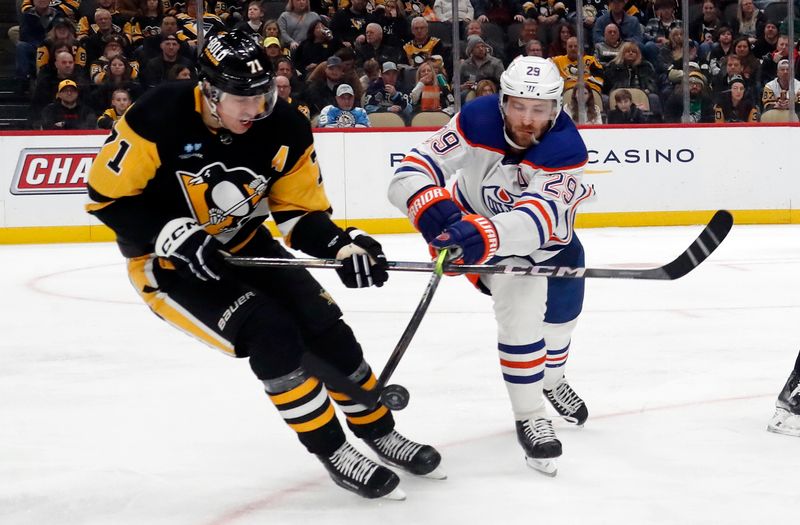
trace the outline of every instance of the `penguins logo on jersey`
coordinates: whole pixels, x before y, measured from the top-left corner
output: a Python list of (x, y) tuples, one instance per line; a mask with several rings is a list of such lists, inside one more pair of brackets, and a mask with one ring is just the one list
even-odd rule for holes
[(356, 122), (354, 117), (351, 113), (347, 111), (343, 111), (338, 117), (337, 122), (337, 127), (342, 128), (347, 128), (354, 127)]
[(195, 218), (211, 235), (237, 230), (247, 221), (259, 205), (267, 192), (269, 179), (257, 174), (245, 167), (236, 167), (229, 169), (221, 162), (215, 162), (200, 169), (198, 174), (180, 170), (176, 172), (187, 200)]
[(511, 194), (505, 189), (498, 186), (485, 186), (483, 189), (483, 200), (489, 210), (496, 214), (505, 212), (511, 210), (515, 202), (521, 196)]

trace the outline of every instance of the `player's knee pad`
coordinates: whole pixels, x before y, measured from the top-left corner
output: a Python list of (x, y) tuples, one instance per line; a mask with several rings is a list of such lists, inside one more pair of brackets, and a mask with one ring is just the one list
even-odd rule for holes
[(356, 373), (363, 360), (363, 351), (352, 330), (342, 319), (338, 319), (329, 329), (308, 340), (308, 348), (345, 375)]
[[(581, 279), (548, 278), (547, 309), (544, 320), (549, 323), (565, 323), (574, 319), (581, 313), (584, 296), (585, 280)], [(577, 236), (574, 236), (571, 242), (560, 252), (544, 264), (559, 266), (584, 267), (585, 263), (584, 250)]]
[(251, 368), (258, 378), (263, 380), (269, 378), (279, 377), (289, 373), (300, 366), (302, 355), (305, 349), (305, 344), (299, 329), (295, 322), (285, 313), (279, 314), (284, 316), (280, 323), (275, 323), (275, 315), (279, 315), (277, 310), (266, 302), (256, 307), (242, 326), (237, 336), (235, 345), (237, 357), (249, 357)]

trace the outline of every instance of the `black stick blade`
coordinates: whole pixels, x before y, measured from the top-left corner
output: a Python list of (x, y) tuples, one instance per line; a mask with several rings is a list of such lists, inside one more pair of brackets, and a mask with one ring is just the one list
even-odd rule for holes
[(664, 266), (663, 269), (668, 279), (674, 280), (684, 276), (704, 261), (721, 243), (732, 229), (733, 219), (731, 213), (725, 210), (719, 210), (714, 215), (711, 220), (695, 241), (679, 256), (673, 261)]

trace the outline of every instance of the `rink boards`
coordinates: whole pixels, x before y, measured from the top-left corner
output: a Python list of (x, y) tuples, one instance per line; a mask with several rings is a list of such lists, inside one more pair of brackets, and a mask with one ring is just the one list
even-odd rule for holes
[[(595, 185), (599, 198), (581, 206), (578, 227), (678, 225), (706, 222), (714, 209), (732, 210), (737, 223), (800, 223), (800, 215), (792, 205), (800, 201), (800, 178), (792, 146), (800, 143), (800, 126), (775, 125), (738, 127), (666, 126), (631, 129), (611, 127), (581, 129), (589, 154), (585, 182)], [(98, 132), (79, 134), (46, 134), (42, 132), (21, 132), (0, 135), (0, 173), (3, 196), (0, 202), (0, 243), (96, 241), (113, 239), (112, 233), (84, 212), (86, 178), (93, 158), (107, 134)], [(407, 219), (391, 206), (385, 196), (393, 171), (405, 152), (434, 133), (430, 131), (369, 130), (344, 132), (326, 130), (315, 133), (316, 146), (325, 186), (334, 208), (334, 218), (342, 224), (358, 225), (374, 233), (400, 233), (412, 231)]]

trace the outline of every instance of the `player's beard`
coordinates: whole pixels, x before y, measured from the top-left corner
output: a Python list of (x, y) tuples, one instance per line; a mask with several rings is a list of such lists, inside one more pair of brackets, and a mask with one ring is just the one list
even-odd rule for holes
[(506, 134), (515, 144), (523, 149), (526, 149), (533, 145), (537, 144), (545, 132), (549, 127), (549, 122), (540, 129), (537, 129), (536, 123), (529, 126), (521, 125), (511, 129), (510, 126), (506, 125)]

